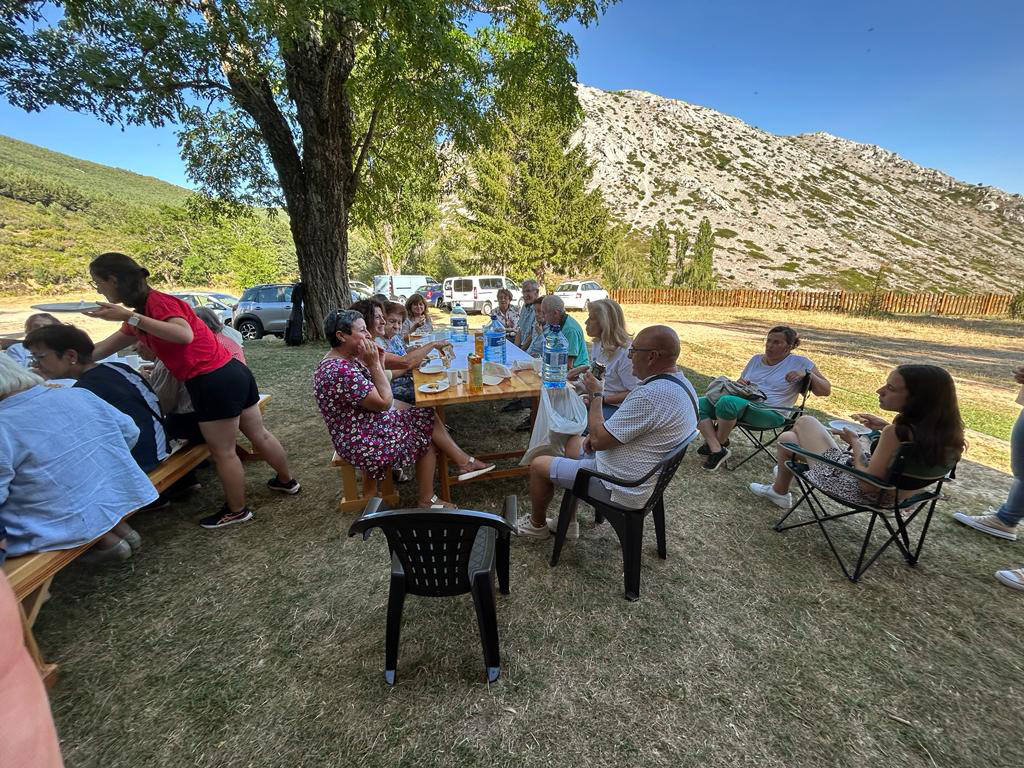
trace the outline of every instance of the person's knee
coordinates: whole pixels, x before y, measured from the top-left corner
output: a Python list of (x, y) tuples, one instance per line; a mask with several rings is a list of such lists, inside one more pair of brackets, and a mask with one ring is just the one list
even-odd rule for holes
[(709, 421), (713, 419), (715, 415), (715, 409), (707, 397), (700, 397), (698, 400), (698, 409), (699, 421)]
[(720, 421), (733, 421), (737, 420), (740, 413), (750, 405), (750, 402), (742, 398), (731, 395), (725, 395), (719, 399), (715, 405), (715, 413)]
[(550, 469), (553, 457), (543, 456), (532, 460), (530, 464), (530, 473), (531, 477), (544, 480), (550, 482)]
[(813, 428), (821, 424), (814, 416), (804, 414), (798, 417), (794, 423), (794, 427), (796, 430)]

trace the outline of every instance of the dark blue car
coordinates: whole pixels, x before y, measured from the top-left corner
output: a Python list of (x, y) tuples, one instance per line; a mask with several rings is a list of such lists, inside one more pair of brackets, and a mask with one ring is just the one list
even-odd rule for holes
[(442, 305), (443, 292), (441, 283), (429, 283), (417, 289), (417, 293), (423, 296), (428, 305), (434, 306), (440, 308)]

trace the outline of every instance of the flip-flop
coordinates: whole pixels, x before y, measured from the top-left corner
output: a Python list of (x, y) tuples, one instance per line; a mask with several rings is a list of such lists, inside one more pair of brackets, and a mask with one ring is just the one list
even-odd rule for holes
[[(487, 473), (491, 471), (496, 467), (492, 464), (481, 469), (471, 470), (460, 474), (456, 477), (460, 482), (469, 480)], [(477, 459), (470, 457), (469, 465), (470, 464), (474, 463)]]

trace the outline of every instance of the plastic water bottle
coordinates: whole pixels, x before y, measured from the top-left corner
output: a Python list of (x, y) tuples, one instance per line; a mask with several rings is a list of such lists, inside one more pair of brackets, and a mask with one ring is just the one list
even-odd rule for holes
[(544, 388), (565, 388), (567, 375), (568, 343), (559, 326), (553, 324), (544, 332), (544, 342), (542, 356), (542, 380)]
[(485, 344), (484, 351), (484, 361), (499, 363), (503, 365), (506, 363), (506, 329), (497, 314), (492, 314), (491, 321), (484, 329)]
[(459, 303), (455, 303), (450, 313), (451, 337), (452, 342), (458, 343), (467, 341), (468, 337), (468, 318), (466, 312)]

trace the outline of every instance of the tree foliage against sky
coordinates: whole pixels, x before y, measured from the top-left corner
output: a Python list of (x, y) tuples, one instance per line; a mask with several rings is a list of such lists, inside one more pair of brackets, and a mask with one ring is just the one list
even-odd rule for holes
[(37, 6), (17, 0), (0, 0), (0, 93), (17, 105), (32, 111), (56, 104), (121, 124), (180, 124), (179, 141), (189, 176), (207, 193), (230, 201), (287, 207), (300, 272), (307, 285), (307, 330), (316, 333), (321, 316), (334, 307), (347, 305), (347, 236), (350, 222), (368, 221), (388, 211), (404, 177), (437, 137), (448, 138), (457, 150), (466, 151), (486, 140), (499, 115), (514, 114), (525, 92), (567, 115), (575, 110), (572, 37), (561, 28), (569, 20), (590, 25), (613, 0), (405, 0), (396, 4), (372, 0), (280, 0), (181, 0), (161, 4), (131, 0), (67, 0), (40, 14)]

